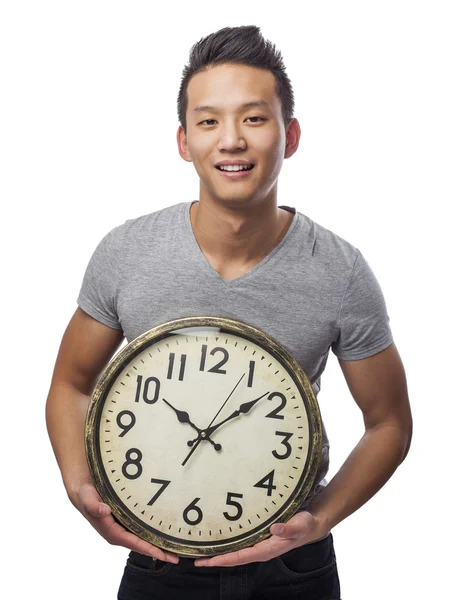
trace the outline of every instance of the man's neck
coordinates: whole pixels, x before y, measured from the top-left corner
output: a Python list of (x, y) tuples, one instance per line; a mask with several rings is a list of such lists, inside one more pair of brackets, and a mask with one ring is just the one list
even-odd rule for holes
[(200, 201), (191, 206), (190, 217), (192, 227), (197, 243), (208, 260), (218, 264), (227, 263), (241, 267), (254, 266), (269, 254), (280, 242), (286, 234), (293, 217), (291, 213), (277, 207), (276, 201), (258, 208), (244, 211), (221, 210), (211, 203)]

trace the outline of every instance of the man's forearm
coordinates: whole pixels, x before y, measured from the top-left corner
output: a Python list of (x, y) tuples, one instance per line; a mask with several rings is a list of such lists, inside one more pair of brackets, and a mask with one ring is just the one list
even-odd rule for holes
[(364, 435), (337, 473), (322, 492), (318, 494), (307, 509), (319, 522), (324, 530), (328, 531), (363, 505), (385, 484), (406, 456), (410, 442), (410, 433), (404, 432), (402, 426), (391, 424), (383, 424), (366, 430)]
[(70, 497), (74, 488), (86, 483), (91, 482), (91, 478), (86, 459), (84, 437), (86, 413), (90, 398), (70, 385), (56, 384), (51, 387), (46, 404), (46, 419), (49, 436), (61, 472), (65, 487)]

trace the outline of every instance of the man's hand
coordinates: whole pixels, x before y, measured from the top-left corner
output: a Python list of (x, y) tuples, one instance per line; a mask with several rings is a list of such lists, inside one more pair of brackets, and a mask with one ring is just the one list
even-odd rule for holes
[(179, 560), (178, 556), (172, 553), (164, 551), (152, 545), (124, 529), (121, 525), (116, 522), (112, 516), (110, 507), (102, 502), (98, 493), (92, 484), (84, 483), (71, 499), (73, 503), (99, 534), (111, 544), (125, 547), (136, 552), (167, 562), (177, 564)]
[(196, 559), (194, 565), (208, 567), (214, 566), (228, 567), (247, 564), (253, 562), (265, 562), (281, 555), (295, 548), (315, 541), (323, 537), (328, 533), (323, 526), (310, 512), (302, 511), (293, 516), (287, 523), (275, 523), (271, 528), (272, 536), (251, 547), (242, 550), (213, 557)]

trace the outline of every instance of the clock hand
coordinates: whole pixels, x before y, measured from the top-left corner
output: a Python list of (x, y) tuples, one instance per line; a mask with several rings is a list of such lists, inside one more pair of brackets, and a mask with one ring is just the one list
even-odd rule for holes
[[(243, 404), (233, 413), (228, 417), (222, 421), (215, 425), (204, 430), (203, 431), (209, 436), (215, 431), (222, 425), (228, 421), (242, 414), (246, 414), (252, 409), (255, 404), (265, 396), (269, 394), (269, 392), (265, 393), (258, 398), (252, 401)], [(188, 443), (188, 445), (192, 445), (199, 438), (195, 438), (195, 439)]]
[(173, 406), (165, 399), (163, 397), (163, 401), (169, 406), (173, 409), (177, 416), (178, 420), (182, 423), (187, 423), (200, 433), (201, 431), (198, 427), (191, 422), (189, 414), (187, 412), (177, 409)]
[(270, 393), (269, 391), (252, 401), (244, 403), (235, 411), (228, 417), (219, 423), (204, 430), (206, 434), (210, 436), (215, 430), (228, 421), (239, 416), (243, 413), (243, 414), (247, 414), (253, 407), (256, 403), (260, 401), (263, 397), (268, 395)]
[[(202, 434), (205, 434), (206, 430), (200, 432), (196, 442), (183, 462), (181, 466), (185, 466), (191, 456), (199, 445), (203, 438)], [(223, 408), (238, 386), (245, 375), (244, 373), (239, 380), (230, 393), (225, 401), (212, 420), (207, 429), (212, 425), (216, 418)]]
[(188, 424), (195, 429), (202, 438), (205, 439), (211, 443), (217, 451), (222, 449), (221, 445), (212, 441), (207, 433), (199, 428), (191, 422), (188, 412), (177, 409), (165, 399), (163, 398), (164, 402), (173, 409), (177, 416), (179, 422)]

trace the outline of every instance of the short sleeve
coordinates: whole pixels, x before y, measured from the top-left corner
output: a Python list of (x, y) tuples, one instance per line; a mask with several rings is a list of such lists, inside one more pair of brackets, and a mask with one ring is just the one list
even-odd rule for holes
[(81, 288), (77, 299), (77, 303), (81, 309), (100, 322), (114, 329), (122, 329), (119, 320), (117, 310), (117, 298), (118, 282), (121, 270), (121, 256), (120, 247), (121, 229), (117, 227), (109, 232), (99, 243), (90, 259), (84, 275)]
[(339, 359), (346, 360), (357, 360), (369, 357), (388, 347), (393, 341), (388, 314), (383, 294), (375, 275), (361, 253), (357, 251), (358, 253), (352, 270), (350, 279), (342, 301), (337, 322), (337, 338), (332, 344), (332, 350)]

